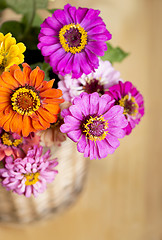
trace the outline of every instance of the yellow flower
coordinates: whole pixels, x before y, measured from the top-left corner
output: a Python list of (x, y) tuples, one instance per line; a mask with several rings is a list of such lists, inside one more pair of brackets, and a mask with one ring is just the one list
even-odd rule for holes
[(16, 39), (11, 35), (13, 34), (9, 33), (5, 35), (2, 34), (4, 33), (0, 33), (0, 76), (4, 71), (8, 71), (11, 65), (12, 66), (14, 64), (20, 65), (19, 64), (23, 63), (24, 59), (24, 55), (23, 54), (26, 49), (25, 45), (22, 43), (21, 42), (16, 44)]

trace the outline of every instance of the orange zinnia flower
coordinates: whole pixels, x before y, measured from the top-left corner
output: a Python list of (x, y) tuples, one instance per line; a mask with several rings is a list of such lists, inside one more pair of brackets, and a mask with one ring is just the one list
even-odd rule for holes
[(3, 127), (4, 130), (14, 132), (25, 137), (29, 135), (30, 132), (35, 132), (39, 130), (44, 130), (50, 127), (50, 123), (54, 123), (57, 119), (57, 115), (60, 111), (59, 104), (63, 102), (63, 99), (59, 99), (62, 95), (62, 91), (59, 89), (53, 89), (52, 87), (54, 80), (48, 82), (44, 80), (44, 72), (37, 66), (33, 71), (28, 64), (24, 63), (23, 66), (23, 71), (21, 71), (20, 66), (16, 65), (11, 66), (9, 72), (3, 72), (0, 78), (0, 127)]

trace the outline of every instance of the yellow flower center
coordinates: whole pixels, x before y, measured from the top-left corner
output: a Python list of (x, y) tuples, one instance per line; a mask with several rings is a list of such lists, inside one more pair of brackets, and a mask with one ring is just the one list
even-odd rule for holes
[(16, 147), (22, 143), (23, 141), (22, 137), (19, 139), (13, 139), (13, 140), (9, 137), (11, 137), (8, 133), (4, 133), (1, 137), (3, 144), (8, 146), (12, 146)]
[(87, 43), (87, 32), (78, 24), (70, 23), (72, 24), (66, 25), (63, 27), (61, 29), (59, 33), (59, 39), (62, 46), (66, 52), (70, 52), (73, 54), (81, 52), (84, 48)]
[(127, 95), (124, 96), (124, 97), (119, 100), (119, 105), (123, 107), (124, 107), (124, 111), (123, 114), (126, 115), (136, 116), (136, 115), (138, 112), (138, 104), (136, 102), (135, 98), (131, 96)]
[(86, 119), (86, 123), (83, 124), (83, 132), (85, 132), (87, 137), (89, 137), (87, 138), (93, 141), (98, 141), (98, 140), (100, 141), (104, 139), (108, 133), (108, 123), (106, 119), (102, 116), (98, 116), (94, 117), (90, 116), (90, 117), (87, 121)]
[(40, 174), (41, 173), (38, 172), (34, 173), (24, 174), (24, 175), (26, 179), (25, 185), (33, 185), (39, 180), (39, 176)]
[(16, 90), (12, 95), (11, 97), (11, 101), (13, 109), (14, 110), (18, 112), (19, 114), (24, 115), (28, 115), (28, 116), (32, 114), (39, 109), (40, 105), (41, 105), (40, 100), (38, 93), (34, 90), (34, 88), (27, 86), (23, 87), (21, 87)]

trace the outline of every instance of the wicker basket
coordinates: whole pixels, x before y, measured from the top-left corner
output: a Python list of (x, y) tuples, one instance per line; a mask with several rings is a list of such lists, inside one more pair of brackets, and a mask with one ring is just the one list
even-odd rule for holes
[(71, 140), (67, 139), (62, 145), (59, 149), (52, 149), (52, 153), (53, 157), (57, 157), (59, 164), (56, 168), (59, 172), (52, 184), (48, 184), (47, 190), (36, 198), (33, 197), (27, 198), (24, 196), (20, 196), (16, 194), (9, 191), (0, 186), (0, 221), (8, 223), (30, 223), (39, 221), (50, 217), (56, 214), (67, 207), (70, 204), (74, 202), (77, 196), (82, 189), (83, 188), (85, 176), (87, 171), (87, 167), (88, 161), (77, 151), (76, 146)]

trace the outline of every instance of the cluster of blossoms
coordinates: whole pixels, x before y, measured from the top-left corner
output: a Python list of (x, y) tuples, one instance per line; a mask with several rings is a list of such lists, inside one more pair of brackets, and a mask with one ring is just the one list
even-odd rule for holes
[[(23, 63), (25, 47), (23, 43), (16, 44), (16, 40), (8, 32), (5, 36), (0, 32), (0, 143), (0, 159), (1, 163), (0, 174), (1, 183), (6, 189), (30, 197), (32, 193), (35, 197), (46, 189), (46, 183), (53, 181), (57, 173), (54, 167), (58, 164), (55, 158), (51, 160), (50, 149), (45, 153), (43, 153), (43, 147), (61, 146), (61, 142), (66, 140), (66, 136), (76, 143), (78, 151), (91, 159), (102, 159), (113, 153), (120, 144), (119, 139), (130, 134), (132, 130), (139, 122), (144, 113), (144, 104), (142, 96), (131, 82), (124, 82), (120, 77), (120, 73), (114, 69), (110, 62), (101, 60), (100, 56), (103, 56), (107, 48), (106, 41), (111, 40), (111, 35), (107, 29), (105, 24), (99, 15), (101, 11), (84, 8), (76, 8), (67, 3), (63, 10), (58, 9), (42, 23), (40, 33), (38, 37), (39, 41), (38, 46), (45, 60), (52, 68), (54, 73), (59, 75), (58, 89), (53, 88), (54, 80), (46, 81), (44, 72), (38, 67), (32, 70), (28, 63)], [(22, 64), (22, 69), (17, 65)]]

